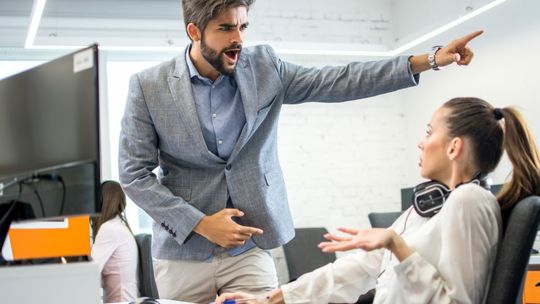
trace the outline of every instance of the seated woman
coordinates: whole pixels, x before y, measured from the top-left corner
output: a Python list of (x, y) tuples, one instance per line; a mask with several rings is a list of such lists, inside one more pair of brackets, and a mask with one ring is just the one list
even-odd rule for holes
[[(359, 230), (340, 228), (350, 236), (344, 237), (330, 234), (325, 236), (329, 241), (318, 245), (323, 251), (330, 252), (360, 248), (359, 253), (346, 256), (301, 277), (296, 281), (282, 286), (269, 294), (265, 303), (354, 303), (358, 297), (375, 287), (376, 291), (374, 303), (482, 303), (488, 286), (502, 233), (501, 211), (509, 210), (518, 202), (529, 195), (540, 194), (540, 158), (532, 136), (520, 114), (513, 108), (495, 109), (488, 102), (475, 98), (456, 98), (447, 102), (434, 113), (428, 126), (426, 136), (418, 144), (421, 154), (419, 165), (421, 175), (440, 187), (448, 189), (440, 209), (428, 212), (417, 206), (412, 206), (397, 219), (389, 229)], [(505, 149), (513, 166), (512, 179), (504, 186), (497, 198), (481, 186), (479, 181), (496, 168), (501, 156)], [(215, 303), (222, 303), (226, 299), (244, 299), (252, 297), (243, 293), (221, 294)]]
[(138, 252), (137, 246), (129, 225), (124, 215), (124, 211), (126, 204), (126, 197), (119, 183), (112, 181), (106, 181), (101, 185), (102, 199), (102, 211), (100, 217), (93, 222), (93, 233), (95, 241), (91, 251), (92, 258), (98, 263), (102, 278), (102, 285), (104, 289), (104, 303), (111, 302), (122, 302), (131, 301), (137, 298), (138, 287), (137, 282), (137, 274)]

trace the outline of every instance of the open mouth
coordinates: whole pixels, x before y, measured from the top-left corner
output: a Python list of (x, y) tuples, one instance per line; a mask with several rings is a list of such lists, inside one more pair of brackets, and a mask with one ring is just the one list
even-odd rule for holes
[(235, 63), (237, 61), (240, 50), (238, 49), (232, 49), (224, 52), (225, 56), (233, 63)]

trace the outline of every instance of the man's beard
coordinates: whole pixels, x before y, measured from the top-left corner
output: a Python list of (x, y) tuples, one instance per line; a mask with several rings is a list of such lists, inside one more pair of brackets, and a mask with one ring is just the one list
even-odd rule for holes
[(242, 48), (242, 44), (231, 44), (229, 47), (225, 48), (219, 52), (209, 47), (205, 42), (204, 37), (202, 37), (201, 42), (201, 53), (203, 57), (211, 65), (220, 73), (224, 75), (230, 75), (234, 73), (238, 60), (232, 69), (227, 69), (225, 66), (225, 61), (224, 56), (226, 51), (233, 49), (239, 49), (238, 53), (237, 58), (239, 58)]

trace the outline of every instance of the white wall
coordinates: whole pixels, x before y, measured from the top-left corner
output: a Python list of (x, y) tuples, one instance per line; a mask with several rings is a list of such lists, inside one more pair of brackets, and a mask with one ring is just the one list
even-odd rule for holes
[[(539, 87), (540, 81), (538, 57), (540, 50), (540, 43), (537, 38), (540, 34), (540, 1), (532, 0), (510, 0), (470, 21), (465, 23), (437, 38), (437, 41), (430, 41), (416, 49), (427, 49), (430, 45), (448, 41), (454, 38), (477, 29), (484, 29), (485, 33), (470, 44), (476, 53), (473, 63), (468, 67), (453, 67), (441, 72), (430, 72), (422, 75), (421, 84), (417, 89), (403, 91), (403, 99), (406, 118), (407, 141), (412, 146), (406, 150), (410, 153), (403, 160), (404, 164), (403, 169), (411, 174), (410, 180), (414, 181), (418, 177), (416, 164), (418, 159), (418, 152), (412, 145), (420, 139), (432, 112), (445, 101), (455, 96), (474, 96), (482, 98), (497, 106), (516, 105), (521, 109), (530, 124), (538, 142), (540, 138), (540, 92)], [(505, 158), (493, 176), (495, 182), (501, 183), (511, 170), (508, 161)]]

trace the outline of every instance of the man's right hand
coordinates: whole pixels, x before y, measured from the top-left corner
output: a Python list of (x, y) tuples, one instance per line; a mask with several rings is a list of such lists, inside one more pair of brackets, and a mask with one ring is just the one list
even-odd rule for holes
[(264, 232), (261, 229), (253, 227), (245, 226), (240, 225), (233, 221), (232, 217), (241, 217), (245, 214), (237, 209), (224, 209), (210, 216), (205, 216), (194, 229), (195, 232), (201, 235), (213, 243), (225, 248), (230, 248), (243, 245), (245, 241), (251, 238), (253, 234), (260, 235)]

